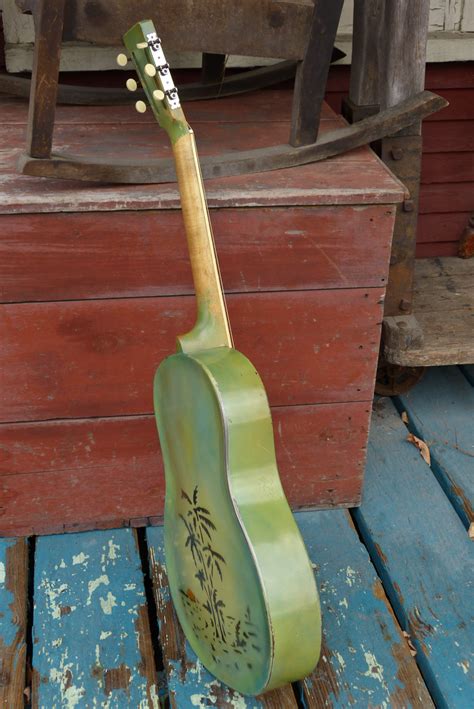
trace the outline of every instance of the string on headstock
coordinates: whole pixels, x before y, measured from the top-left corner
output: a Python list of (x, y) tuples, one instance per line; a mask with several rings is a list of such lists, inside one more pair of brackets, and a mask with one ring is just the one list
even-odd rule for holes
[[(124, 44), (129, 53), (146, 96), (155, 116), (159, 123), (168, 133), (170, 138), (173, 142), (190, 130), (181, 107), (178, 91), (174, 84), (168, 63), (163, 51), (161, 41), (157, 34), (153, 24), (149, 19), (135, 24), (124, 36)], [(138, 85), (135, 79), (129, 78), (125, 84), (130, 91), (137, 91)], [(117, 60), (119, 66), (126, 67), (128, 63), (128, 57), (123, 53), (118, 55)], [(137, 101), (135, 107), (139, 113), (144, 113), (148, 107), (144, 101)]]

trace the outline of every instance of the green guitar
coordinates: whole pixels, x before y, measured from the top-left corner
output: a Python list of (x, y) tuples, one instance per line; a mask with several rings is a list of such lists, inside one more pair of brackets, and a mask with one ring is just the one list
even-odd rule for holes
[[(319, 657), (321, 633), (320, 608), (311, 563), (281, 487), (275, 457), (271, 416), (264, 387), (253, 365), (233, 345), (193, 133), (186, 120), (157, 35), (151, 21), (143, 21), (134, 26), (123, 38), (156, 118), (169, 135), (174, 155), (197, 301), (197, 323), (190, 333), (177, 338), (177, 352), (163, 361), (157, 370), (154, 387), (155, 410), (166, 474), (165, 547), (168, 574), (174, 606), (186, 636), (202, 663), (221, 681), (245, 694), (257, 694), (306, 676), (315, 666)], [(126, 55), (119, 55), (119, 64), (126, 65)], [(127, 86), (133, 91), (137, 83), (130, 79)], [(146, 105), (139, 101), (136, 109), (143, 111)]]

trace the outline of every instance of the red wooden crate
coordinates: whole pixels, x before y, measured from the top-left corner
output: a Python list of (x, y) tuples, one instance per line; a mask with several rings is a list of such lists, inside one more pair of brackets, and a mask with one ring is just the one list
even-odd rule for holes
[[(42, 533), (135, 523), (136, 519), (158, 521), (163, 510), (164, 483), (158, 442), (152, 414), (152, 377), (161, 359), (173, 351), (175, 336), (192, 327), (195, 308), (176, 185), (98, 186), (29, 178), (14, 173), (16, 153), (23, 146), (26, 112), (24, 103), (5, 100), (0, 109), (5, 125), (4, 163), (1, 169), (0, 316), (3, 344), (0, 354), (0, 534)], [(331, 160), (295, 169), (210, 181), (206, 184), (236, 346), (251, 359), (262, 376), (272, 408), (278, 461), (285, 490), (293, 507), (349, 506), (359, 504), (394, 216), (394, 204), (403, 198), (402, 188), (367, 148)], [(194, 104), (187, 110), (202, 152), (264, 145), (288, 138), (291, 96), (289, 91), (269, 90), (244, 97)], [(139, 120), (129, 108), (59, 108), (55, 141), (83, 153), (100, 150), (104, 156), (118, 152), (167, 154), (166, 138), (149, 119)], [(337, 128), (335, 116), (326, 109), (322, 130)]]

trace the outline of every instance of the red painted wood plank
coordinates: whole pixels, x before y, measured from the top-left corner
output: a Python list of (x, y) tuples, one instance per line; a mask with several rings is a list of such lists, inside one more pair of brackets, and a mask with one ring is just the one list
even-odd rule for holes
[(458, 256), (458, 244), (455, 242), (435, 242), (433, 243), (417, 243), (416, 250), (416, 258), (430, 258), (448, 256)]
[(474, 182), (474, 152), (458, 152), (454, 153), (424, 153), (422, 160), (422, 167), (421, 180), (423, 184), (436, 183), (465, 182)]
[[(443, 63), (429, 63), (426, 67), (426, 78), (425, 85), (428, 90), (434, 91), (442, 89), (469, 89), (474, 87), (474, 62), (445, 62)], [(335, 65), (330, 68), (328, 80), (327, 89), (328, 93), (341, 91), (348, 93), (349, 89), (350, 73), (350, 66), (346, 65)]]
[[(188, 294), (193, 292), (181, 214), (175, 210), (159, 212), (153, 211), (3, 216), (3, 235), (0, 241), (0, 300), (4, 302)], [(393, 224), (393, 208), (382, 206), (354, 207), (338, 207), (213, 210), (212, 220), (225, 288), (230, 292), (382, 286), (385, 282)]]
[(447, 242), (452, 241), (457, 243), (463, 231), (467, 225), (470, 214), (469, 212), (455, 212), (444, 214), (421, 214), (418, 223), (418, 228), (417, 243)]
[(470, 120), (462, 121), (453, 121), (431, 121), (424, 122), (422, 131), (423, 137), (423, 152), (428, 153), (474, 151), (474, 121)]
[[(66, 525), (80, 524), (82, 529), (98, 526), (119, 526), (133, 518), (158, 516), (163, 514), (164, 480), (154, 417), (141, 417), (64, 421), (0, 426), (0, 535), (58, 532)], [(286, 493), (293, 507), (312, 505), (327, 506), (356, 504), (359, 499), (366, 445), (370, 402), (277, 408), (272, 411), (279, 468)]]
[[(173, 352), (175, 336), (192, 328), (196, 301), (192, 296), (5, 305), (0, 308), (0, 319), (3, 343), (0, 353), (1, 390), (0, 415), (2, 421), (20, 421), (148, 413), (152, 411), (152, 380), (156, 366), (167, 355)], [(263, 378), (271, 404), (278, 405), (364, 400), (372, 396), (382, 310), (383, 288), (229, 295), (228, 304), (237, 348), (249, 357)]]
[(435, 92), (448, 100), (449, 105), (441, 110), (433, 114), (426, 119), (428, 121), (442, 121), (453, 120), (458, 121), (474, 119), (474, 85), (470, 87), (453, 89), (447, 88), (440, 88)]
[(431, 90), (446, 88), (474, 88), (474, 62), (445, 62), (443, 63), (431, 63), (426, 66), (426, 86)]
[(421, 214), (426, 213), (469, 212), (474, 210), (474, 182), (463, 182), (461, 183), (450, 183), (421, 185), (419, 210)]

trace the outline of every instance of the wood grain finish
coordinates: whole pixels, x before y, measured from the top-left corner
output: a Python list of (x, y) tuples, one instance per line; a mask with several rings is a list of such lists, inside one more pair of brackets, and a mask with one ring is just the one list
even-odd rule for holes
[(26, 681), (27, 628), (28, 590), (28, 543), (26, 539), (0, 539), (0, 706), (7, 708), (20, 707), (24, 705), (24, 689)]
[(95, 702), (120, 706), (149, 707), (158, 706), (158, 690), (141, 564), (134, 531), (129, 529), (39, 538), (36, 545), (34, 587), (35, 609), (33, 629), (33, 683), (32, 706), (37, 707), (52, 707), (58, 704), (92, 706)]
[[(24, 216), (5, 215), (2, 219), (5, 235), (0, 241), (0, 301), (11, 302), (173, 295), (192, 293), (192, 280), (183, 232), (182, 216), (176, 211), (152, 211), (143, 212), (52, 214)], [(383, 264), (388, 263), (394, 208), (364, 207), (344, 207), (236, 209), (213, 210), (212, 219), (224, 285), (228, 293), (241, 292), (384, 286), (385, 278)]]
[(456, 258), (419, 259), (415, 265), (414, 296), (414, 311), (419, 327), (424, 334), (422, 343), (414, 343), (409, 347), (395, 347), (390, 352), (389, 361), (405, 366), (426, 366), (471, 363), (474, 359), (474, 305), (472, 291), (472, 284), (474, 280), (474, 262), (470, 259), (465, 260)]
[[(163, 516), (164, 478), (154, 419), (151, 415), (132, 417), (0, 425), (0, 498), (0, 534), (10, 534), (17, 528), (21, 534), (57, 532), (74, 529), (75, 524), (81, 522), (81, 528), (93, 527), (100, 523), (106, 526), (121, 526), (136, 518), (157, 518)], [(277, 407), (272, 410), (277, 460), (285, 492), (292, 507), (350, 505), (358, 498), (362, 479), (370, 406), (369, 402), (308, 406)]]
[[(2, 377), (3, 404), (0, 408), (0, 421), (17, 421), (151, 413), (151, 384), (156, 365), (173, 350), (176, 333), (188, 331), (194, 322), (195, 304), (193, 297), (135, 299), (7, 305), (0, 312), (4, 342), (0, 357)], [(236, 345), (252, 362), (262, 377), (271, 405), (319, 403), (371, 399), (379, 341), (383, 289), (358, 289), (229, 295), (228, 304)]]
[(401, 626), (408, 633), (417, 652), (416, 659), (436, 706), (452, 706), (469, 704), (472, 688), (472, 598), (473, 568), (472, 545), (461, 522), (430, 469), (414, 446), (406, 441), (407, 430), (390, 400), (384, 399), (378, 403), (372, 422), (366, 474), (366, 487), (363, 505), (354, 514), (362, 539), (367, 546)]
[[(303, 681), (303, 695), (307, 707), (330, 707), (345, 709), (350, 706), (366, 706), (368, 698), (370, 706), (385, 706), (403, 709), (409, 706), (423, 708), (434, 707), (431, 699), (377, 575), (347, 513), (340, 511), (296, 514), (296, 518), (314, 566), (320, 590), (324, 632), (322, 658), (316, 670)], [(331, 540), (338, 539), (337, 552)]]

